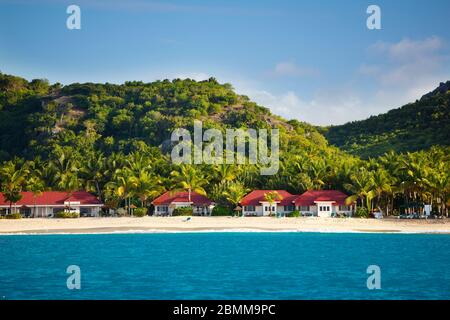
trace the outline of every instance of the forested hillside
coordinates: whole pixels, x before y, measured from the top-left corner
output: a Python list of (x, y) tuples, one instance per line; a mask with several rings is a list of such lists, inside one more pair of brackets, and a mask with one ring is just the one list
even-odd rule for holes
[[(88, 83), (67, 85), (51, 84), (44, 80), (29, 80), (0, 73), (0, 189), (12, 203), (21, 191), (28, 190), (37, 194), (43, 190), (87, 190), (94, 193), (111, 208), (124, 207), (132, 203), (140, 207), (148, 207), (151, 200), (166, 190), (193, 190), (207, 195), (219, 204), (222, 212), (230, 212), (250, 189), (285, 189), (293, 193), (300, 193), (312, 189), (336, 189), (345, 191), (368, 211), (378, 206), (387, 212), (400, 209), (400, 205), (433, 201), (437, 212), (444, 213), (448, 202), (450, 165), (448, 148), (434, 148), (430, 151), (405, 154), (389, 153), (380, 158), (364, 161), (329, 145), (324, 136), (313, 126), (294, 120), (287, 121), (273, 114), (267, 109), (234, 92), (230, 84), (221, 84), (212, 78), (206, 81), (182, 80), (166, 80), (149, 83), (129, 82), (121, 85)], [(223, 131), (227, 128), (280, 128), (280, 168), (277, 174), (270, 176), (261, 175), (258, 165), (174, 165), (170, 158), (170, 134), (176, 128), (182, 127), (192, 130), (194, 119), (203, 120), (203, 129), (216, 128)], [(448, 107), (448, 96), (443, 95), (440, 101)], [(437, 113), (436, 118), (441, 122), (442, 115)]]
[(46, 158), (59, 146), (78, 146), (81, 142), (83, 151), (91, 149), (99, 150), (108, 154), (115, 152), (130, 152), (138, 149), (144, 144), (148, 146), (159, 146), (169, 139), (172, 131), (179, 127), (192, 128), (194, 118), (202, 120), (204, 129), (213, 128), (265, 128), (278, 127), (286, 132), (295, 133), (303, 143), (326, 147), (326, 140), (312, 126), (296, 121), (288, 122), (270, 113), (268, 109), (257, 105), (244, 96), (236, 95), (229, 84), (220, 85), (215, 79), (199, 82), (191, 80), (158, 81), (153, 83), (128, 82), (123, 85), (103, 84), (72, 84), (64, 87), (58, 84), (50, 85), (44, 80), (35, 80), (28, 82), (22, 78), (3, 75), (0, 78), (0, 115), (1, 159), (5, 160), (14, 156), (33, 157), (37, 155)]
[(380, 155), (391, 150), (398, 152), (414, 151), (428, 149), (434, 145), (450, 145), (450, 80), (446, 83), (441, 83), (440, 87), (426, 95), (416, 102), (408, 104), (402, 107), (377, 116), (373, 116), (365, 120), (352, 122), (338, 126), (332, 126), (325, 131), (325, 135), (329, 142), (350, 153), (366, 158)]

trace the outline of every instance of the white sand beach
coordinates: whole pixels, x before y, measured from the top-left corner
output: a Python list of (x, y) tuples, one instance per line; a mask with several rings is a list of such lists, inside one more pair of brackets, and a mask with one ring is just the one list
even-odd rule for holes
[(194, 232), (217, 231), (278, 231), (283, 232), (287, 231), (310, 232), (377, 232), (400, 233), (450, 233), (450, 219), (428, 220), (401, 220), (392, 218), (379, 220), (371, 219), (347, 218), (319, 218), (315, 217), (293, 218), (249, 217), (200, 217), (194, 216), (190, 221), (186, 221), (186, 217), (153, 217), (135, 218), (131, 217), (109, 218), (48, 219), (42, 219), (38, 218), (32, 219), (8, 220), (0, 219), (0, 234), (34, 234), (73, 233), (150, 232)]

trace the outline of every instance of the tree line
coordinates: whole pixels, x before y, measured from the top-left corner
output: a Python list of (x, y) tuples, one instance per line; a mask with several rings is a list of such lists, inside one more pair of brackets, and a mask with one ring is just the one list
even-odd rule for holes
[(254, 189), (284, 189), (295, 194), (300, 194), (307, 190), (336, 189), (346, 192), (349, 196), (348, 201), (356, 201), (356, 205), (370, 212), (377, 209), (388, 215), (421, 211), (424, 204), (431, 204), (436, 214), (448, 216), (450, 182), (449, 149), (434, 147), (427, 151), (401, 154), (389, 152), (380, 157), (367, 160), (352, 159), (348, 161), (328, 155), (328, 157), (310, 154), (304, 150), (302, 154), (287, 153), (282, 156), (280, 172), (273, 176), (261, 176), (257, 165), (173, 165), (169, 157), (152, 148), (128, 154), (117, 153), (106, 156), (100, 153), (90, 157), (78, 157), (63, 149), (58, 149), (48, 161), (40, 159), (26, 160), (18, 158), (3, 162), (0, 167), (0, 177), (1, 189), (7, 201), (12, 204), (20, 200), (20, 191), (30, 191), (36, 196), (47, 190), (60, 190), (70, 192), (86, 190), (95, 194), (111, 209), (116, 209), (121, 207), (129, 209), (132, 205), (145, 208), (149, 207), (152, 200), (166, 191), (193, 191), (207, 196), (220, 205), (228, 208), (231, 212), (245, 194)]
[[(420, 210), (424, 203), (432, 204), (435, 214), (448, 215), (450, 163), (448, 141), (442, 138), (442, 146), (435, 145), (429, 149), (413, 152), (400, 152), (392, 146), (392, 150), (365, 160), (330, 145), (317, 127), (295, 120), (285, 120), (273, 114), (267, 109), (234, 92), (231, 85), (218, 83), (214, 78), (199, 82), (188, 79), (165, 80), (146, 83), (136, 81), (123, 84), (99, 84), (91, 83), (63, 85), (38, 79), (28, 81), (22, 78), (0, 73), (0, 189), (11, 203), (17, 201), (21, 191), (30, 191), (37, 195), (46, 190), (86, 190), (95, 194), (110, 208), (149, 207), (150, 201), (165, 191), (176, 190), (194, 191), (206, 195), (227, 210), (231, 210), (248, 191), (256, 189), (284, 189), (294, 194), (313, 189), (335, 189), (345, 191), (366, 213), (376, 209), (387, 215)], [(257, 165), (172, 165), (169, 155), (171, 149), (170, 134), (176, 128), (192, 129), (194, 118), (202, 121), (204, 130), (215, 128), (224, 132), (228, 128), (280, 129), (280, 170), (274, 176), (261, 176)], [(438, 114), (429, 116), (441, 119), (447, 115), (436, 109)], [(420, 138), (422, 130), (414, 132)]]

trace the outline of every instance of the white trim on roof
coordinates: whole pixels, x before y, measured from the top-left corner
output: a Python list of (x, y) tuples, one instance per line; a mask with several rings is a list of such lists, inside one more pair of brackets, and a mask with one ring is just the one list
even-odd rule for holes
[[(25, 204), (14, 204), (13, 202), (12, 207), (19, 207), (26, 206), (31, 208), (36, 207), (63, 207), (63, 208), (68, 206), (68, 203), (64, 205), (55, 205), (51, 204), (47, 205), (43, 205)], [(75, 204), (71, 203), (71, 206), (78, 207), (100, 207), (105, 205), (103, 204)], [(8, 208), (11, 206), (9, 205), (0, 205), (0, 208)]]

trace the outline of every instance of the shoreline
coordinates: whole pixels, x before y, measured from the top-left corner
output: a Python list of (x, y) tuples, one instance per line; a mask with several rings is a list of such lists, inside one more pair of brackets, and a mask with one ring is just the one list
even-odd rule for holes
[(102, 234), (125, 233), (194, 233), (217, 232), (308, 232), (331, 233), (380, 233), (403, 234), (450, 234), (450, 219), (436, 220), (404, 220), (390, 218), (381, 220), (352, 218), (322, 218), (312, 217), (290, 218), (254, 217), (201, 217), (193, 216), (190, 221), (185, 221), (186, 217), (145, 217), (141, 218), (127, 217), (111, 217), (67, 219), (54, 219), (40, 218), (13, 220), (0, 219), (0, 235), (37, 235), (60, 234)]

